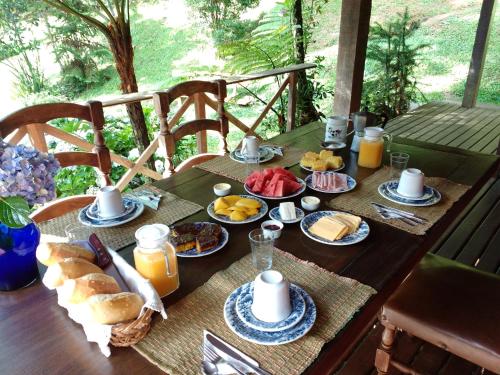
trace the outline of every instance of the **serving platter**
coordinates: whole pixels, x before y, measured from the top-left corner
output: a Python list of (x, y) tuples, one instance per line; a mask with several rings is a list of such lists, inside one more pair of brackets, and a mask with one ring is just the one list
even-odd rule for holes
[(250, 223), (256, 221), (260, 219), (266, 215), (268, 211), (268, 207), (267, 203), (263, 200), (255, 196), (251, 195), (238, 195), (239, 197), (244, 198), (248, 198), (256, 200), (261, 204), (261, 206), (258, 213), (242, 221), (234, 221), (225, 216), (216, 214), (214, 208), (214, 200), (209, 204), (207, 208), (207, 213), (213, 218), (218, 221), (229, 224), (245, 224)]
[[(347, 176), (347, 185), (348, 185), (346, 189), (328, 190), (326, 190), (314, 187), (312, 181), (312, 175), (310, 175), (306, 176), (305, 181), (307, 187), (313, 190), (323, 193), (342, 193), (347, 192), (352, 190), (356, 187), (357, 183), (355, 179), (350, 176), (346, 174), (344, 175)], [(337, 173), (333, 171), (328, 171), (326, 172), (321, 172), (324, 173), (330, 174), (333, 173)]]
[[(341, 166), (339, 168), (333, 169), (329, 169), (325, 172), (334, 172), (339, 171), (345, 168), (345, 163), (343, 162)], [(314, 171), (311, 167), (307, 167), (299, 163), (300, 167), (304, 170), (310, 172), (314, 172)]]
[[(206, 256), (214, 253), (222, 249), (227, 243), (229, 238), (229, 234), (227, 230), (221, 225), (221, 233), (218, 244), (212, 248), (208, 250), (204, 251), (200, 253), (197, 253), (196, 247), (183, 252), (176, 253), (177, 257), (188, 258), (194, 258)], [(209, 222), (194, 222), (193, 224), (200, 227), (204, 224), (214, 224)]]
[(246, 192), (256, 197), (258, 197), (262, 199), (275, 200), (282, 200), (287, 199), (298, 196), (304, 192), (306, 188), (306, 184), (305, 181), (300, 178), (296, 177), (296, 180), (301, 186), (298, 190), (291, 194), (281, 197), (274, 197), (262, 195), (261, 194), (252, 192), (251, 190), (245, 182), (244, 187), (244, 188)]

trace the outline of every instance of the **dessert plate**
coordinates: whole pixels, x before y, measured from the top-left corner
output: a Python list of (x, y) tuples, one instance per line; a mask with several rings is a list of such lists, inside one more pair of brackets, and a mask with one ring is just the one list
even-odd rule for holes
[[(229, 238), (229, 234), (227, 230), (221, 225), (221, 233), (218, 244), (212, 248), (201, 253), (197, 253), (196, 247), (193, 248), (184, 252), (180, 252), (176, 254), (178, 258), (179, 257), (190, 258), (194, 258), (206, 256), (214, 253), (222, 249), (227, 243)], [(194, 222), (195, 225), (200, 227), (204, 224), (212, 224), (209, 222)]]
[[(339, 168), (335, 169), (330, 169), (325, 172), (332, 172), (339, 171), (345, 168), (345, 163), (343, 162), (341, 166)], [(299, 163), (300, 167), (304, 170), (305, 170), (309, 172), (314, 172), (314, 171), (311, 167), (307, 167)]]
[(120, 218), (131, 213), (135, 208), (134, 200), (125, 197), (123, 198), (124, 212), (118, 215), (111, 217), (106, 217), (106, 218), (99, 215), (98, 209), (98, 205), (96, 204), (91, 204), (87, 210), (86, 209), (86, 214), (88, 218), (95, 220), (103, 221), (115, 219)]
[(226, 323), (233, 332), (240, 337), (246, 340), (257, 344), (266, 345), (279, 345), (289, 343), (297, 340), (307, 334), (314, 324), (317, 313), (315, 304), (309, 294), (300, 287), (296, 286), (298, 290), (305, 302), (306, 308), (303, 318), (296, 324), (290, 328), (275, 332), (268, 332), (255, 329), (245, 324), (238, 316), (236, 309), (236, 303), (238, 298), (246, 284), (233, 291), (226, 301), (224, 307), (224, 316)]
[[(342, 193), (347, 192), (353, 190), (356, 186), (357, 184), (355, 179), (350, 176), (346, 174), (347, 178), (347, 185), (348, 185), (346, 189), (328, 190), (326, 190), (314, 187), (312, 181), (312, 175), (308, 175), (305, 179), (306, 186), (313, 190), (323, 193)], [(328, 171), (326, 172), (321, 172), (324, 173), (330, 174), (336, 172), (332, 171)]]
[(135, 219), (141, 215), (144, 210), (144, 205), (139, 202), (132, 201), (134, 209), (126, 215), (113, 219), (99, 220), (101, 219), (92, 219), (87, 215), (87, 211), (91, 205), (86, 206), (80, 210), (78, 216), (78, 220), (84, 225), (92, 227), (108, 228), (117, 226), (122, 225), (131, 221)]
[(389, 192), (393, 195), (397, 196), (398, 198), (415, 200), (416, 201), (424, 201), (429, 199), (433, 197), (434, 195), (434, 191), (432, 187), (425, 185), (424, 188), (424, 192), (422, 196), (418, 197), (411, 197), (405, 196), (397, 192), (398, 184), (399, 186), (399, 182), (398, 180), (394, 180), (386, 183), (386, 187)]
[[(259, 163), (264, 163), (269, 161), (273, 159), (274, 158), (274, 154), (271, 148), (264, 146), (259, 146)], [(235, 149), (237, 150), (233, 150), (230, 154), (231, 159), (240, 163), (245, 163), (245, 159), (243, 154), (241, 153), (241, 149)]]
[(432, 190), (432, 195), (426, 199), (402, 197), (401, 195), (397, 195), (393, 193), (389, 190), (388, 185), (394, 182), (397, 183), (397, 181), (391, 181), (380, 184), (378, 188), (378, 191), (381, 196), (391, 201), (402, 205), (422, 207), (429, 206), (436, 204), (441, 200), (441, 195), (438, 190), (434, 188), (429, 186), (425, 186), (424, 192), (424, 196), (427, 196)]
[(291, 198), (299, 195), (305, 191), (306, 187), (306, 183), (301, 179), (297, 177), (297, 179), (296, 177), (297, 182), (301, 184), (301, 186), (298, 190), (293, 193), (286, 196), (280, 197), (275, 197), (267, 196), (252, 192), (250, 188), (249, 188), (245, 182), (244, 187), (244, 188), (246, 192), (254, 196), (258, 197), (262, 199), (277, 200), (281, 200)]
[(304, 214), (305, 215), (303, 210), (297, 207), (295, 207), (296, 219), (288, 220), (284, 220), (282, 219), (279, 211), (279, 207), (275, 207), (269, 211), (269, 215), (271, 219), (279, 221), (285, 224), (290, 224), (295, 223), (300, 221), (304, 218)]
[(317, 221), (322, 217), (326, 216), (330, 216), (336, 213), (344, 213), (339, 211), (318, 211), (309, 214), (304, 217), (300, 224), (301, 229), (305, 235), (314, 240), (321, 243), (329, 245), (334, 245), (341, 246), (350, 245), (358, 243), (362, 241), (369, 235), (370, 229), (367, 222), (363, 220), (362, 221), (357, 231), (354, 233), (348, 235), (339, 240), (330, 241), (314, 234), (309, 231), (309, 228)]
[(294, 284), (290, 284), (290, 296), (292, 311), (290, 315), (285, 319), (281, 321), (272, 323), (263, 321), (256, 318), (252, 313), (251, 308), (253, 301), (253, 281), (242, 286), (242, 288), (236, 302), (236, 312), (241, 321), (248, 326), (257, 330), (269, 332), (276, 332), (291, 328), (297, 324), (304, 316), (306, 309), (306, 305), (298, 287)]
[(224, 223), (231, 224), (245, 224), (250, 223), (256, 221), (260, 219), (266, 215), (268, 211), (268, 207), (265, 201), (257, 197), (250, 195), (239, 195), (240, 197), (245, 198), (250, 198), (258, 201), (261, 205), (259, 212), (255, 215), (250, 217), (245, 220), (241, 221), (234, 221), (225, 216), (219, 215), (216, 214), (214, 208), (214, 201), (209, 204), (207, 208), (207, 213), (214, 219)]

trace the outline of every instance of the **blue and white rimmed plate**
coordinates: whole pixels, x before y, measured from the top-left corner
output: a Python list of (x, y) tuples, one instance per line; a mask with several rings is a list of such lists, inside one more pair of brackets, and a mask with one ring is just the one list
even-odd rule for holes
[(95, 220), (103, 221), (120, 218), (129, 214), (135, 209), (135, 201), (125, 197), (123, 199), (124, 210), (121, 214), (111, 217), (103, 217), (99, 215), (98, 204), (91, 204), (86, 211), (86, 214), (88, 218)]
[[(441, 195), (439, 191), (432, 187), (426, 185), (424, 188), (424, 196), (427, 199), (416, 198), (412, 198), (404, 197), (398, 194), (394, 194), (391, 190), (395, 191), (397, 188), (398, 181), (394, 180), (383, 183), (378, 187), (378, 191), (380, 195), (387, 199), (391, 201), (402, 205), (422, 207), (429, 206), (436, 204), (441, 200)], [(390, 185), (391, 189), (388, 189)]]
[(295, 223), (301, 221), (304, 217), (304, 212), (301, 208), (295, 207), (296, 219), (288, 220), (286, 220), (282, 219), (279, 211), (279, 207), (275, 207), (269, 211), (269, 215), (271, 219), (279, 221), (285, 224), (290, 224)]
[(245, 224), (250, 223), (256, 221), (260, 219), (266, 215), (268, 211), (268, 206), (266, 202), (259, 198), (251, 195), (239, 195), (239, 197), (244, 198), (248, 198), (253, 199), (259, 202), (261, 206), (257, 214), (247, 218), (246, 220), (240, 221), (235, 221), (226, 216), (216, 214), (214, 208), (214, 201), (209, 204), (207, 208), (207, 213), (213, 218), (218, 221), (229, 224)]
[(268, 332), (255, 329), (245, 324), (238, 316), (236, 309), (236, 301), (246, 284), (233, 291), (226, 301), (224, 307), (224, 316), (226, 323), (233, 332), (240, 337), (246, 340), (257, 344), (266, 345), (277, 345), (286, 344), (297, 340), (307, 334), (314, 324), (317, 313), (314, 302), (308, 293), (301, 288), (297, 286), (297, 288), (304, 300), (306, 305), (306, 310), (302, 319), (295, 325), (287, 329), (275, 332)]
[[(329, 190), (322, 189), (314, 187), (312, 181), (313, 176), (312, 175), (308, 175), (305, 180), (306, 185), (311, 189), (322, 193), (342, 193), (347, 192), (353, 190), (356, 186), (357, 184), (355, 179), (350, 176), (346, 174), (344, 174), (347, 178), (347, 188), (343, 189)], [(327, 174), (332, 174), (337, 172), (329, 171), (325, 171), (327, 172), (321, 172)]]
[(144, 210), (144, 205), (139, 202), (132, 201), (133, 205), (133, 209), (127, 214), (114, 219), (108, 219), (104, 220), (96, 219), (92, 219), (88, 216), (87, 211), (91, 205), (86, 206), (80, 210), (78, 216), (78, 220), (84, 225), (92, 227), (108, 228), (117, 226), (122, 225), (131, 221), (135, 219), (141, 215)]
[(245, 191), (252, 195), (263, 199), (276, 200), (281, 200), (291, 198), (297, 196), (301, 194), (305, 191), (306, 187), (306, 185), (305, 181), (299, 178), (296, 178), (296, 180), (301, 186), (300, 188), (291, 194), (285, 196), (279, 197), (275, 197), (267, 196), (252, 192), (250, 188), (249, 188), (245, 182), (244, 187)]
[[(222, 249), (227, 243), (229, 238), (229, 234), (227, 230), (221, 225), (221, 233), (219, 238), (219, 242), (212, 248), (208, 250), (198, 253), (195, 247), (186, 251), (177, 253), (177, 257), (193, 258), (206, 256), (214, 253)], [(193, 224), (195, 225), (197, 230), (204, 224), (214, 224), (209, 222), (194, 222)]]
[[(341, 166), (339, 168), (333, 169), (329, 169), (328, 172), (334, 172), (339, 171), (345, 168), (345, 163), (343, 162)], [(310, 172), (314, 172), (314, 171), (311, 167), (307, 167), (299, 163), (300, 167), (304, 170)]]
[(352, 245), (358, 243), (362, 241), (369, 235), (370, 229), (366, 221), (362, 220), (360, 225), (357, 231), (353, 233), (346, 236), (339, 240), (330, 241), (324, 238), (318, 236), (310, 232), (309, 228), (321, 218), (325, 216), (330, 216), (334, 215), (338, 213), (344, 213), (339, 211), (319, 211), (311, 213), (304, 217), (300, 224), (301, 229), (305, 235), (318, 242), (329, 245), (334, 245), (341, 246)]
[[(264, 146), (259, 146), (259, 163), (265, 163), (273, 159), (274, 157), (274, 153), (271, 148)], [(235, 149), (237, 150), (233, 150), (230, 154), (231, 159), (240, 163), (245, 163), (245, 158), (243, 154), (241, 153), (241, 149)]]
[(241, 291), (236, 302), (236, 312), (241, 321), (248, 326), (257, 330), (269, 332), (276, 332), (291, 328), (297, 324), (304, 316), (306, 309), (305, 301), (300, 292), (299, 288), (295, 284), (290, 284), (290, 289), (289, 289), (292, 312), (287, 318), (281, 321), (272, 323), (260, 320), (253, 315), (251, 308), (253, 301), (253, 291), (254, 289), (253, 282), (249, 282), (241, 287)]
[(394, 180), (386, 183), (386, 187), (389, 192), (392, 195), (394, 195), (400, 198), (407, 199), (409, 199), (417, 201), (424, 201), (428, 200), (434, 196), (435, 194), (434, 190), (431, 186), (424, 185), (423, 194), (422, 196), (418, 197), (411, 197), (405, 196), (401, 194), (397, 191), (399, 185), (399, 181), (398, 180)]

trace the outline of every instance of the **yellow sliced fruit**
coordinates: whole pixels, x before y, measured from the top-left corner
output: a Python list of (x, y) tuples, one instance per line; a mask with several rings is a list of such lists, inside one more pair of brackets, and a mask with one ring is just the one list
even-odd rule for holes
[(246, 208), (246, 214), (249, 216), (253, 216), (258, 214), (259, 210), (256, 208)]
[(233, 211), (230, 216), (230, 219), (234, 221), (241, 221), (246, 220), (248, 216), (247, 216), (245, 212), (235, 211)]
[(220, 209), (215, 211), (215, 213), (218, 215), (226, 216), (230, 216), (232, 212), (233, 211), (231, 211), (227, 209)]
[(234, 206), (232, 206), (227, 209), (232, 212), (234, 211), (245, 212), (246, 212), (246, 207)]
[(248, 198), (241, 198), (235, 205), (239, 207), (255, 208), (259, 208), (261, 207), (261, 203), (258, 201), (254, 199)]
[(228, 204), (228, 206), (233, 206), (241, 199), (243, 199), (240, 196), (236, 195), (231, 195), (224, 197), (224, 199)]
[(216, 199), (214, 203), (214, 210), (217, 211), (222, 209), (226, 209), (232, 205), (230, 204), (229, 204), (225, 198), (221, 197), (221, 198)]

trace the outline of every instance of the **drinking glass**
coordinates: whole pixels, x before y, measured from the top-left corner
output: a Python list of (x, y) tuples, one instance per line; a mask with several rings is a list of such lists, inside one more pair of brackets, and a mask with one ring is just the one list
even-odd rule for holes
[(256, 171), (260, 171), (260, 157), (259, 155), (255, 156), (250, 156), (246, 154), (243, 154), (245, 165), (246, 171), (246, 175), (248, 176), (254, 172)]
[(391, 179), (399, 179), (403, 170), (407, 169), (407, 164), (410, 156), (406, 153), (398, 152), (394, 152), (390, 154), (390, 175)]
[(65, 227), (65, 233), (68, 240), (72, 242), (77, 241), (88, 241), (89, 238), (93, 231), (90, 227), (82, 225), (78, 223), (72, 223), (74, 224), (70, 224)]
[(273, 252), (274, 244), (274, 239), (265, 236), (262, 229), (253, 229), (249, 234), (249, 239), (251, 247), (253, 264), (258, 271), (260, 272), (268, 270), (272, 267)]

